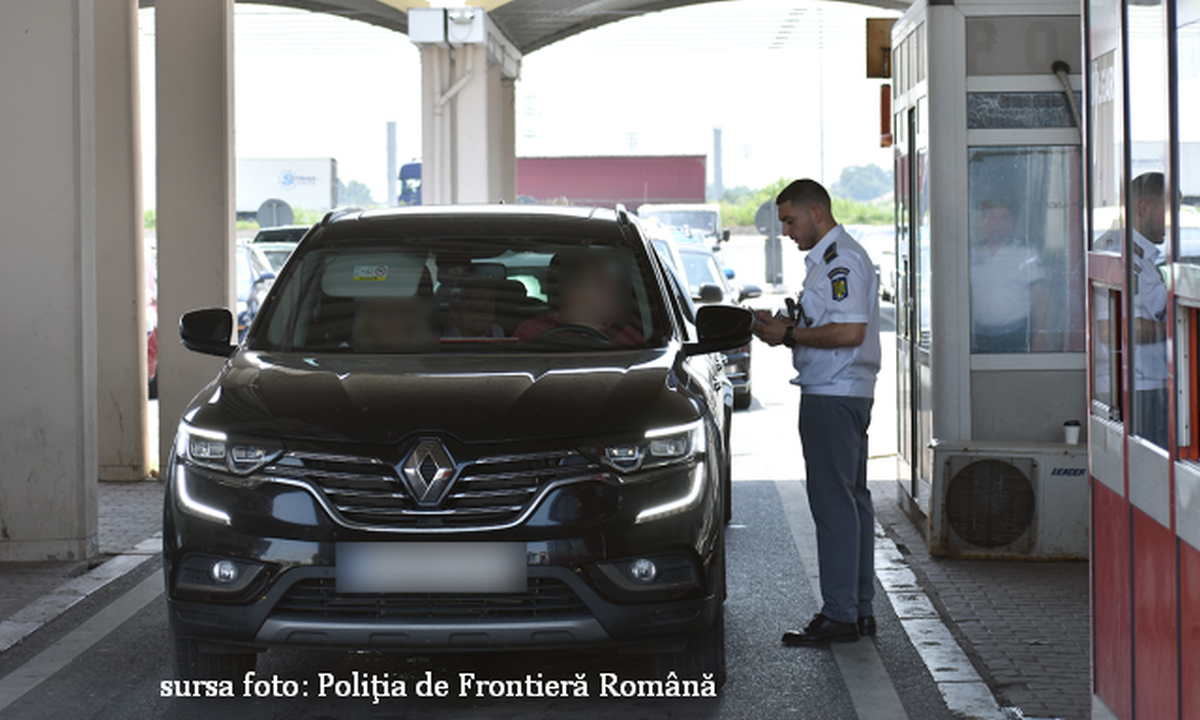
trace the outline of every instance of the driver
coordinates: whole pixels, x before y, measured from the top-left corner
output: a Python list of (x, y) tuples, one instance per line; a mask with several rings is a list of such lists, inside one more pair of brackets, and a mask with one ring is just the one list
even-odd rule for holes
[(643, 343), (643, 336), (637, 329), (620, 321), (626, 314), (618, 263), (605, 254), (585, 250), (562, 255), (559, 273), (560, 311), (527, 320), (516, 329), (514, 335), (522, 342), (530, 341), (555, 328), (565, 328), (562, 332), (582, 335), (601, 334), (616, 346), (635, 346)]

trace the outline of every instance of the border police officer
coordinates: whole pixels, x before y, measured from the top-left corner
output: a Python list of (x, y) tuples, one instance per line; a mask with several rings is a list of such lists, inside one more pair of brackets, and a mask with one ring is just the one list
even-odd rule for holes
[(876, 376), (880, 366), (878, 278), (868, 254), (833, 217), (830, 196), (823, 186), (812, 180), (798, 180), (783, 189), (776, 201), (783, 232), (806, 254), (807, 273), (798, 303), (789, 302), (789, 314), (775, 316), (760, 310), (756, 334), (769, 345), (790, 347), (798, 375), (792, 382), (802, 387), (799, 430), (805, 456), (808, 497), (817, 532), (822, 608), (803, 631), (786, 631), (782, 641), (789, 645), (815, 645), (856, 641), (860, 635), (874, 635), (874, 513), (866, 476), (868, 453), (867, 431), (870, 420)]

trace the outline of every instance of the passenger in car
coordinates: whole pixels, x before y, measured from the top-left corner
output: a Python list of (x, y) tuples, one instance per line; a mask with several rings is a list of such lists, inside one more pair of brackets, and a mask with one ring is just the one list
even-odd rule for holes
[(494, 284), (486, 278), (465, 278), (458, 281), (449, 294), (449, 307), (448, 318), (442, 333), (443, 338), (501, 338), (506, 337), (503, 328), (495, 322), (496, 314), (496, 290)]
[(576, 328), (583, 332), (590, 330), (601, 333), (617, 346), (633, 346), (641, 344), (644, 339), (640, 331), (626, 322), (629, 314), (617, 259), (608, 254), (583, 250), (564, 254), (558, 258), (558, 285), (559, 311), (524, 321), (517, 329), (514, 335), (522, 342), (533, 340), (555, 328)]

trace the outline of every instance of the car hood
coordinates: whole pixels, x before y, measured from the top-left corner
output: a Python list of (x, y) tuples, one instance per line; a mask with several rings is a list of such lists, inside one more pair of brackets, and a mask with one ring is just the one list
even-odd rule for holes
[(371, 356), (337, 355), (299, 355), (244, 351), (229, 362), (215, 382), (197, 397), (184, 417), (193, 425), (237, 433), (286, 439), (389, 445), (420, 433), (448, 436), (465, 443), (492, 443), (606, 436), (689, 422), (698, 416), (700, 403), (679, 379), (678, 347), (656, 350), (616, 351), (586, 354)]

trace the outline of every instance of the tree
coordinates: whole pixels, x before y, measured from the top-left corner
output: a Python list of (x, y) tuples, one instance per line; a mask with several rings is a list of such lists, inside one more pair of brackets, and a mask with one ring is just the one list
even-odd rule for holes
[(372, 199), (370, 188), (363, 183), (356, 180), (352, 180), (348, 183), (344, 183), (340, 180), (338, 182), (339, 190), (338, 204), (365, 207), (373, 206), (377, 203)]
[(885, 170), (874, 164), (862, 166), (850, 166), (843, 169), (837, 182), (829, 188), (831, 195), (838, 197), (842, 197), (862, 202), (872, 202), (894, 190), (892, 170)]

